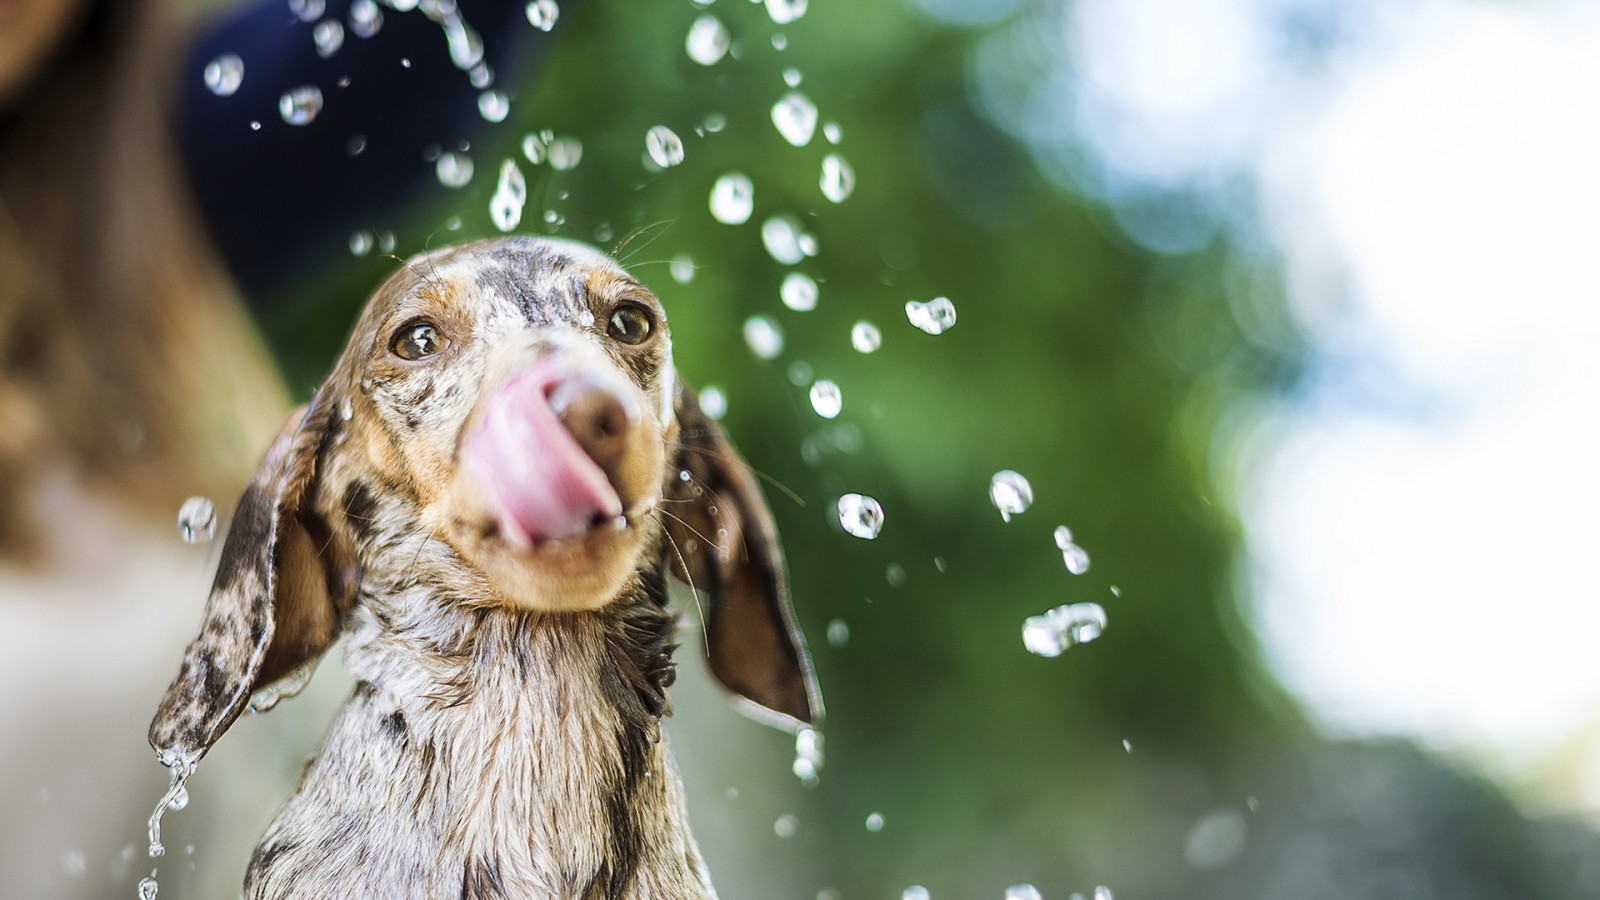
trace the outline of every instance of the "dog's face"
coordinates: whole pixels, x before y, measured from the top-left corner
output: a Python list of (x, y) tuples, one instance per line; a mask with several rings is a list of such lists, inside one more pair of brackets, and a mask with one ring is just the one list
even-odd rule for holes
[(355, 330), (341, 380), (357, 388), (347, 401), (349, 438), (381, 481), (415, 485), (418, 523), (484, 573), (498, 603), (554, 611), (598, 608), (612, 601), (661, 533), (659, 512), (677, 423), (672, 406), (676, 387), (665, 315), (653, 295), (606, 256), (582, 245), (547, 240), (499, 242), (441, 251), (410, 262), (378, 291)]
[(819, 721), (821, 703), (788, 601), (782, 556), (770, 514), (751, 473), (718, 425), (703, 415), (693, 394), (674, 374), (664, 313), (651, 293), (605, 255), (576, 243), (548, 239), (504, 238), (442, 250), (412, 260), (375, 292), (330, 375), (278, 435), (241, 498), (226, 540), (202, 626), (150, 729), (151, 744), (165, 757), (196, 761), (243, 711), (251, 693), (317, 658), (338, 635), (359, 598), (426, 595), (403, 613), (410, 619), (453, 615), (452, 606), (496, 607), (518, 615), (624, 614), (645, 589), (643, 575), (673, 572), (698, 590), (712, 672), (760, 718), (790, 729)]

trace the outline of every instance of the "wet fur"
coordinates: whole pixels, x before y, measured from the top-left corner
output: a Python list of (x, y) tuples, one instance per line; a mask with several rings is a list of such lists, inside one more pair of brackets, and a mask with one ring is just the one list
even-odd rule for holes
[[(723, 683), (787, 728), (817, 721), (821, 706), (788, 601), (771, 517), (737, 454), (673, 374), (665, 333), (652, 353), (624, 352), (597, 342), (657, 407), (659, 448), (624, 462), (624, 478), (651, 477), (649, 508), (630, 516), (626, 534), (596, 545), (603, 572), (625, 563), (617, 578), (525, 579), (488, 550), (493, 536), (453, 492), (459, 430), (492, 380), (492, 347), (473, 346), (423, 374), (384, 358), (387, 337), (419, 302), (460, 335), (527, 332), (536, 349), (591, 340), (587, 316), (603, 312), (616, 295), (649, 296), (619, 268), (590, 249), (554, 241), (507, 239), (447, 250), (414, 261), (375, 295), (338, 364), (306, 409), (286, 426), (239, 503), (201, 629), (151, 727), (151, 742), (166, 763), (195, 762), (244, 710), (249, 693), (312, 663), (340, 632), (349, 631), (346, 660), (359, 685), (249, 862), (245, 894), (251, 898), (694, 898), (715, 896), (688, 824), (679, 778), (660, 727), (673, 677), (672, 617), (665, 608), (668, 572), (695, 583), (706, 609), (709, 663)], [(514, 313), (521, 321), (511, 332), (487, 324)]]

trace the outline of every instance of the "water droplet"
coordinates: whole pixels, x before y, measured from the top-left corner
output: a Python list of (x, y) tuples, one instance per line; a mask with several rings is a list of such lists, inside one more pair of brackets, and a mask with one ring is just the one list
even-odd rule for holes
[(872, 497), (854, 493), (846, 493), (837, 500), (837, 513), (839, 522), (846, 532), (859, 538), (874, 539), (879, 535), (883, 526), (884, 512), (878, 501)]
[(818, 114), (815, 106), (806, 95), (798, 91), (790, 91), (777, 101), (771, 109), (771, 117), (774, 125), (785, 140), (797, 147), (803, 147), (811, 141), (815, 131)]
[(503, 122), (510, 112), (510, 101), (507, 95), (501, 91), (487, 90), (480, 92), (477, 103), (480, 114), (484, 120), (493, 123)]
[(787, 839), (793, 837), (797, 830), (798, 826), (798, 819), (792, 814), (786, 814), (781, 815), (775, 820), (774, 827), (774, 833), (780, 838)]
[(802, 73), (796, 68), (791, 67), (783, 70), (782, 75), (784, 81), (789, 87), (794, 88), (799, 86), (803, 79)]
[(544, 32), (550, 32), (557, 22), (560, 12), (558, 4), (553, 0), (533, 0), (527, 4), (525, 12), (529, 23), (534, 27)]
[(754, 187), (750, 179), (741, 173), (731, 172), (720, 177), (714, 185), (710, 195), (709, 205), (713, 217), (724, 224), (737, 225), (745, 223), (750, 217), (753, 211), (753, 199)]
[(1043, 900), (1040, 892), (1032, 884), (1022, 884), (1008, 887), (1005, 892), (1004, 900)]
[(886, 567), (885, 574), (886, 580), (891, 586), (896, 587), (903, 586), (906, 580), (906, 573), (904, 567), (896, 563), (891, 563)]
[(707, 133), (719, 133), (726, 127), (726, 117), (720, 113), (713, 112), (707, 114), (703, 121), (702, 126)]
[(347, 19), (350, 32), (362, 39), (371, 38), (380, 30), (383, 24), (383, 15), (374, 0), (353, 0), (347, 14)]
[(232, 96), (241, 85), (244, 73), (244, 63), (238, 55), (229, 53), (219, 56), (206, 65), (203, 71), (203, 82), (212, 93), (218, 96)]
[(300, 21), (305, 22), (314, 21), (322, 17), (325, 11), (325, 0), (288, 0), (288, 4), (291, 11)]
[(812, 311), (816, 306), (819, 292), (816, 282), (807, 275), (795, 271), (786, 275), (780, 287), (780, 297), (785, 306), (796, 311)]
[(1088, 602), (1059, 606), (1041, 615), (1027, 618), (1023, 628), (1023, 641), (1026, 649), (1039, 656), (1054, 657), (1073, 645), (1091, 642), (1100, 636), (1107, 624), (1106, 612), (1099, 604)]
[(1026, 511), (1033, 501), (1033, 492), (1030, 484), (1024, 476), (1012, 470), (1002, 470), (992, 476), (989, 494), (991, 501), (1000, 512), (1004, 521), (1010, 522), (1011, 516)]
[(842, 130), (840, 125), (836, 122), (829, 121), (823, 125), (823, 131), (824, 137), (829, 144), (834, 145), (838, 145), (842, 139)]
[(836, 648), (842, 648), (848, 644), (850, 636), (850, 630), (848, 624), (840, 619), (834, 619), (828, 623), (826, 631), (826, 638), (829, 644)]
[(884, 818), (881, 813), (873, 812), (867, 816), (864, 824), (867, 831), (873, 833), (880, 832), (883, 828), (885, 823)]
[(792, 768), (793, 773), (808, 787), (814, 787), (818, 782), (824, 759), (824, 742), (822, 734), (814, 729), (805, 728), (797, 732), (795, 742), (795, 756)]
[(956, 318), (956, 311), (952, 302), (947, 297), (937, 297), (928, 302), (908, 301), (905, 305), (906, 316), (912, 325), (931, 335), (942, 334), (954, 325)]
[(582, 159), (583, 151), (582, 143), (578, 138), (570, 136), (563, 136), (555, 138), (548, 142), (547, 155), (550, 164), (556, 171), (569, 171), (577, 167)]
[(159, 891), (159, 887), (158, 883), (154, 877), (146, 877), (139, 882), (137, 890), (140, 900), (155, 900)]
[(357, 156), (365, 151), (367, 144), (367, 138), (363, 135), (354, 135), (347, 141), (346, 148), (346, 155), (353, 157)]
[(793, 265), (816, 252), (815, 238), (805, 231), (803, 225), (795, 216), (785, 213), (770, 217), (762, 224), (762, 241), (769, 254), (780, 264)]
[(505, 159), (502, 164), (495, 192), (490, 200), (489, 209), (491, 220), (501, 232), (510, 232), (520, 223), (527, 196), (526, 182), (523, 174), (512, 159)]
[(750, 317), (744, 324), (743, 332), (746, 343), (757, 357), (768, 360), (776, 358), (782, 352), (783, 342), (783, 334), (777, 322), (764, 314)]
[(687, 36), (685, 45), (687, 54), (693, 61), (705, 66), (713, 65), (725, 55), (729, 47), (731, 40), (728, 30), (719, 19), (707, 13), (698, 17), (692, 24)]
[(814, 372), (809, 364), (798, 359), (788, 367), (787, 376), (790, 383), (796, 386), (807, 386), (814, 380)]
[(1095, 888), (1093, 894), (1093, 900), (1114, 900), (1113, 892), (1108, 886), (1100, 885)]
[[(1088, 571), (1090, 564), (1090, 557), (1083, 548), (1074, 543), (1071, 531), (1064, 525), (1058, 527), (1053, 534), (1057, 547), (1062, 551), (1064, 567), (1072, 574), (1081, 575)], [(1120, 591), (1113, 586), (1112, 593), (1116, 596), (1120, 596)]]
[(800, 18), (806, 13), (808, 6), (808, 0), (765, 0), (765, 6), (768, 13), (773, 22), (780, 25), (788, 24)]
[(836, 383), (826, 379), (820, 379), (811, 385), (809, 393), (811, 403), (815, 412), (824, 418), (832, 419), (837, 417), (842, 410), (842, 392)]
[(168, 809), (176, 811), (183, 810), (188, 805), (189, 799), (189, 793), (185, 786), (180, 785), (177, 791), (168, 804)]
[(1123, 750), (1124, 748), (1125, 753), (1132, 753), (1132, 748), (1131, 741), (1125, 738), (1122, 742)]
[(720, 420), (727, 412), (727, 401), (725, 393), (717, 386), (706, 386), (700, 390), (698, 397), (699, 406), (705, 415), (714, 420)]
[(345, 31), (343, 25), (336, 19), (329, 18), (317, 23), (312, 32), (313, 43), (319, 56), (326, 59), (334, 56), (341, 49), (345, 39)]
[(448, 152), (440, 155), (435, 165), (437, 177), (441, 184), (448, 188), (462, 188), (470, 182), (474, 173), (474, 164), (470, 156), (454, 152)]
[(904, 889), (901, 896), (901, 900), (931, 900), (931, 895), (929, 891), (926, 887), (919, 885), (914, 885)]
[(782, 51), (786, 49), (788, 44), (788, 39), (783, 33), (774, 33), (771, 39), (771, 43), (775, 50)]
[(524, 137), (521, 147), (523, 153), (530, 163), (537, 165), (545, 161), (547, 154), (547, 138), (536, 133), (530, 133)]
[(859, 321), (852, 327), (851, 336), (852, 346), (860, 353), (872, 353), (881, 346), (881, 333), (877, 327), (866, 321)]
[(180, 535), (184, 541), (191, 544), (210, 541), (214, 537), (216, 525), (214, 503), (206, 497), (196, 496), (189, 498), (183, 502), (178, 513), (178, 527)]
[(665, 168), (677, 165), (684, 160), (684, 147), (678, 135), (665, 125), (656, 125), (649, 129), (645, 138), (646, 149), (651, 159), (658, 165)]
[(279, 102), (279, 114), (286, 123), (297, 126), (307, 125), (313, 121), (323, 108), (323, 95), (318, 87), (310, 85), (303, 85), (281, 95)]
[(819, 185), (825, 197), (835, 203), (841, 203), (852, 194), (855, 186), (855, 173), (847, 161), (837, 154), (830, 153), (823, 159)]
[[(449, 3), (420, 4), (426, 14), (438, 24), (444, 32), (451, 61), (461, 71), (471, 71), (482, 63), (484, 50), (480, 36), (461, 19), (453, 0)], [(474, 82), (475, 86), (482, 87), (487, 85)]]
[(685, 254), (678, 254), (669, 262), (669, 273), (673, 280), (679, 284), (686, 285), (692, 282), (697, 268), (692, 258)]
[(378, 233), (376, 237), (377, 245), (378, 250), (383, 253), (393, 253), (396, 248), (396, 237), (392, 231), (385, 230)]

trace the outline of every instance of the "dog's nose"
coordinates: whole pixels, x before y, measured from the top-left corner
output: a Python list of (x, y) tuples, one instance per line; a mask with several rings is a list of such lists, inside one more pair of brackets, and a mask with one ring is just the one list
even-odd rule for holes
[(585, 453), (602, 469), (613, 484), (617, 482), (617, 474), (630, 444), (633, 430), (639, 425), (640, 417), (637, 405), (628, 403), (624, 396), (598, 379), (581, 375), (561, 380), (553, 385), (548, 396), (551, 407)]

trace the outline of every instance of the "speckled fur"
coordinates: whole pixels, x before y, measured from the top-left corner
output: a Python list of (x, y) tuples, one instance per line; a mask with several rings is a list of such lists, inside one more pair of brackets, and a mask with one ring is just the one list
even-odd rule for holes
[[(689, 827), (679, 778), (659, 726), (672, 676), (672, 619), (664, 607), (667, 572), (694, 580), (707, 607), (708, 655), (713, 671), (731, 690), (767, 710), (766, 719), (791, 728), (817, 721), (821, 708), (799, 633), (794, 626), (770, 515), (736, 453), (673, 375), (665, 326), (653, 297), (606, 257), (578, 244), (538, 239), (504, 239), (444, 250), (414, 260), (375, 294), (330, 377), (278, 438), (240, 502), (201, 628), (151, 727), (151, 742), (165, 761), (197, 761), (245, 709), (250, 693), (314, 661), (341, 631), (349, 631), (346, 660), (359, 685), (248, 864), (245, 894), (251, 898), (702, 898), (715, 896)], [(552, 353), (597, 361), (625, 373), (647, 402), (659, 445), (640, 449), (616, 477), (632, 485), (627, 529), (598, 539), (580, 575), (547, 578), (504, 554), (455, 466), (461, 439), (486, 391), (512, 366)], [(388, 354), (392, 334), (420, 314), (438, 322), (453, 344), (434, 364), (401, 364)], [(618, 301), (645, 305), (657, 315), (661, 334), (641, 349), (606, 341), (605, 321)]]

